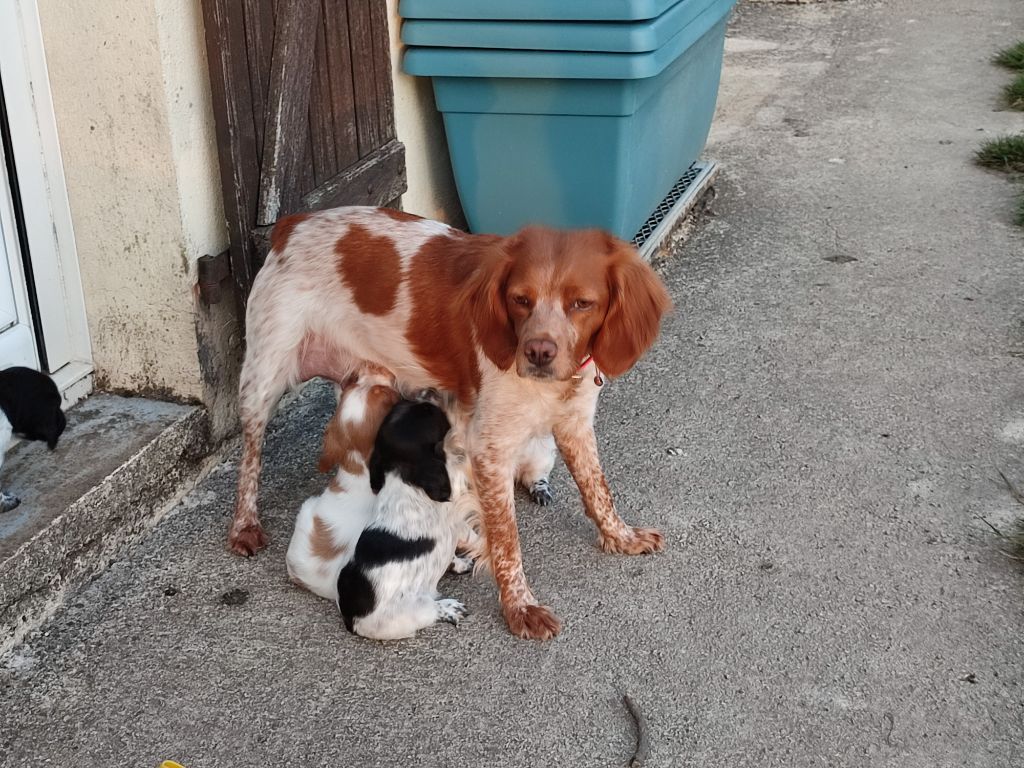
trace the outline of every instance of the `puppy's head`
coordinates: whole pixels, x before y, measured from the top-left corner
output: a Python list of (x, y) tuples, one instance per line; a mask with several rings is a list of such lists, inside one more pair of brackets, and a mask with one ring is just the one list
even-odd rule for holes
[(389, 472), (396, 472), (405, 483), (419, 487), (434, 501), (445, 502), (451, 499), (451, 486), (446, 463), (444, 440), (450, 428), (449, 420), (443, 411), (432, 403), (400, 401), (387, 415), (377, 435), (369, 465), (371, 488), (375, 493), (380, 491)]
[(29, 368), (13, 367), (0, 372), (0, 406), (10, 422), (14, 432), (28, 439), (46, 442), (49, 449), (54, 450), (66, 426), (66, 418), (61, 408), (62, 399), (58, 388), (49, 376)]
[(570, 380), (588, 354), (593, 354), (599, 368), (612, 376), (626, 372), (656, 339), (662, 317), (672, 304), (660, 279), (632, 246), (600, 230), (562, 231), (532, 226), (499, 243), (484, 261), (472, 315), (484, 353), (498, 366), (507, 369), (513, 364), (522, 378)]
[(346, 382), (342, 389), (335, 414), (326, 427), (318, 467), (321, 472), (331, 472), (338, 466), (351, 474), (361, 474), (367, 466), (376, 436), (387, 414), (400, 398), (390, 377), (370, 372), (362, 372), (355, 380)]
[(66, 418), (64, 412), (60, 409), (59, 404), (55, 404), (50, 407), (40, 409), (26, 418), (23, 411), (22, 429), (18, 431), (27, 439), (45, 442), (50, 451), (55, 449), (59, 439), (66, 427)]

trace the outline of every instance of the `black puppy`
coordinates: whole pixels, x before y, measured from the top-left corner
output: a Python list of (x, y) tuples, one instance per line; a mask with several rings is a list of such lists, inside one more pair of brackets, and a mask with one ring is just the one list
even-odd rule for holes
[[(369, 463), (371, 489), (377, 494), (373, 520), (361, 533), (351, 560), (342, 568), (338, 578), (338, 604), (347, 628), (358, 635), (379, 639), (394, 639), (413, 636), (417, 631), (439, 620), (455, 624), (466, 615), (466, 608), (456, 600), (439, 598), (436, 584), (454, 560), (458, 534), (475, 507), (463, 469), (454, 469), (450, 477), (444, 442), (451, 426), (443, 411), (432, 403), (401, 401), (391, 410), (380, 428)], [(453, 500), (452, 478), (456, 486)]]
[[(66, 425), (66, 419), (61, 407), (62, 398), (54, 382), (45, 374), (26, 367), (11, 367), (0, 372), (0, 463), (2, 467), (3, 458), (15, 434), (30, 440), (45, 441), (50, 450), (54, 449)], [(10, 511), (20, 504), (20, 498), (0, 490), (0, 512)]]

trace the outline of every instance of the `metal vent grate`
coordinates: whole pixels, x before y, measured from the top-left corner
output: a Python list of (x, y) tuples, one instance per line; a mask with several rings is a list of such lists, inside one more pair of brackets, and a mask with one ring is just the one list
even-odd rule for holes
[(694, 197), (710, 179), (715, 163), (698, 161), (691, 165), (647, 219), (631, 241), (642, 253), (646, 253), (665, 234), (665, 230), (670, 227), (677, 215), (683, 212), (688, 208)]

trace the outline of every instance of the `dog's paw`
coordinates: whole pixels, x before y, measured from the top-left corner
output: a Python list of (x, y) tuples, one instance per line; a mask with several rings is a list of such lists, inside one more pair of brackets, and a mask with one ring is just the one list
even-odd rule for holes
[(535, 482), (530, 486), (529, 493), (530, 497), (534, 503), (540, 506), (547, 506), (553, 502), (554, 498), (550, 486), (548, 478), (541, 478)]
[(664, 550), (664, 535), (655, 528), (628, 528), (625, 534), (612, 537), (601, 535), (599, 539), (599, 544), (602, 550), (609, 553), (613, 553), (633, 555), (648, 554)]
[(250, 557), (266, 547), (270, 540), (259, 523), (236, 530), (232, 530), (229, 536), (229, 545), (232, 551), (241, 556)]
[(462, 603), (453, 599), (443, 598), (435, 601), (438, 611), (438, 621), (442, 621), (457, 626), (461, 620), (467, 616), (469, 612)]
[(544, 606), (525, 604), (502, 609), (511, 633), (523, 639), (550, 640), (561, 631), (561, 622), (550, 609)]
[(10, 511), (19, 506), (21, 502), (20, 498), (13, 494), (2, 492), (0, 492), (0, 513)]
[(463, 574), (470, 573), (473, 569), (475, 564), (473, 558), (465, 555), (455, 554), (449, 567), (449, 571), (454, 574)]

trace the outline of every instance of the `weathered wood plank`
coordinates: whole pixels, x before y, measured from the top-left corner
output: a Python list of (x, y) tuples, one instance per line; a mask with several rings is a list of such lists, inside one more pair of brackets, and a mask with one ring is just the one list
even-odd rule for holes
[(356, 127), (356, 119), (352, 72), (353, 67), (349, 37), (347, 3), (334, 0), (326, 0), (323, 9), (327, 45), (326, 50), (333, 114), (334, 136), (337, 164), (336, 171), (346, 168), (360, 158)]
[(207, 53), (215, 120), (221, 178), (229, 236), (231, 269), (235, 295), (243, 318), (245, 303), (255, 272), (252, 266), (253, 249), (248, 224), (254, 219), (255, 203), (252, 193), (258, 182), (257, 154), (244, 35), (244, 21), (240, 14), (241, 6), (231, 0), (204, 0), (203, 7)]
[(392, 141), (339, 173), (333, 178), (303, 198), (301, 207), (306, 210), (317, 210), (346, 205), (385, 205), (404, 193), (407, 188), (405, 165), (404, 145), (397, 141)]
[[(312, 87), (309, 108), (309, 118), (314, 187), (325, 181), (338, 172), (334, 134), (333, 113), (327, 57), (327, 43), (324, 24), (318, 25), (316, 47), (314, 55)], [(313, 187), (308, 187), (302, 190), (303, 194), (310, 192)]]
[(370, 16), (372, 31), (371, 39), (373, 44), (374, 78), (376, 89), (376, 101), (381, 142), (385, 143), (395, 138), (393, 84), (390, 51), (389, 22), (386, 0), (370, 0)]
[[(392, 141), (380, 150), (358, 161), (302, 200), (302, 208), (306, 210), (318, 210), (345, 205), (362, 205), (396, 207), (399, 198), (407, 189), (404, 160), (404, 147), (400, 142)], [(273, 225), (255, 227), (252, 231), (252, 238), (256, 252), (254, 258), (257, 271), (263, 265), (270, 249), (270, 237)]]
[(352, 71), (359, 156), (364, 157), (384, 144), (377, 107), (377, 93), (371, 18), (371, 0), (349, 0), (348, 8), (350, 45), (352, 57)]
[(252, 114), (257, 144), (257, 166), (261, 162), (264, 139), (267, 97), (269, 88), (270, 58), (273, 42), (274, 26), (273, 0), (242, 0), (242, 9), (241, 14), (244, 21), (245, 46), (244, 51), (248, 64), (249, 90), (251, 97)]
[(256, 224), (267, 225), (275, 221), (280, 211), (287, 180), (294, 177), (305, 155), (308, 144), (308, 113), (316, 36), (320, 23), (320, 0), (292, 0), (281, 5), (278, 12), (271, 65), (271, 82), (259, 190)]
[(315, 180), (312, 143), (312, 129), (307, 120), (306, 124), (305, 147), (302, 158), (297, 164), (296, 174), (285, 179), (280, 209), (277, 218), (302, 211), (301, 202), (303, 195), (316, 188), (317, 184)]

